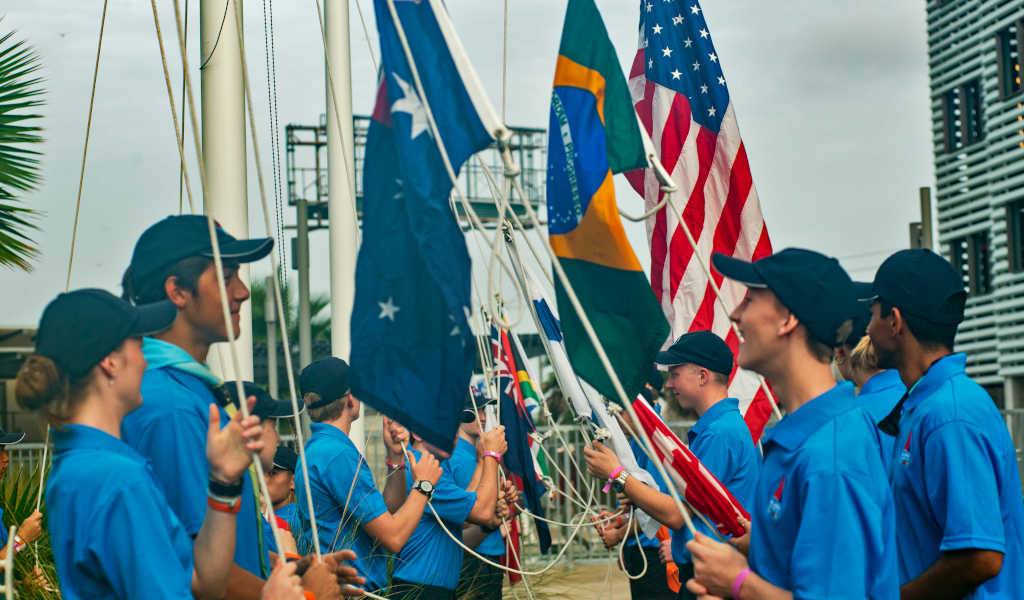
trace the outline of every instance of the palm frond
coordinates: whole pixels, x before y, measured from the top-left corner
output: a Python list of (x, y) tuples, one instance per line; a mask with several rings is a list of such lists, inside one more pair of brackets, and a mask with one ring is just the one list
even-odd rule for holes
[(23, 40), (15, 40), (13, 31), (0, 36), (0, 265), (31, 271), (31, 263), (39, 253), (29, 233), (37, 228), (33, 221), (37, 214), (34, 210), (18, 205), (19, 199), (14, 194), (36, 189), (42, 179), (40, 171), (40, 152), (33, 148), (42, 142), (41, 127), (35, 124), (42, 116), (32, 110), (43, 105), (43, 78), (36, 76), (41, 67), (39, 55)]

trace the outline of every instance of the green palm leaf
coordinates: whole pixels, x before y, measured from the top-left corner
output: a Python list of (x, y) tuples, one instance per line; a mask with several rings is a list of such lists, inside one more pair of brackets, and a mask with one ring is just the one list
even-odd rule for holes
[(30, 270), (32, 260), (39, 255), (29, 232), (37, 227), (32, 219), (38, 214), (34, 210), (18, 205), (20, 201), (14, 193), (35, 190), (41, 181), (39, 152), (32, 149), (42, 142), (41, 127), (35, 124), (42, 115), (31, 111), (43, 104), (42, 78), (36, 75), (41, 66), (39, 55), (23, 41), (13, 39), (14, 31), (0, 37), (0, 265)]

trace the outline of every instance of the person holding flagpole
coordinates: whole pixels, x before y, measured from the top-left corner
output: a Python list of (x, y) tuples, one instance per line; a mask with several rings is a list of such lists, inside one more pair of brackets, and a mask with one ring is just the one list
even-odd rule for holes
[(695, 575), (686, 585), (694, 594), (748, 599), (801, 598), (895, 598), (899, 595), (895, 535), (897, 526), (891, 493), (883, 480), (874, 422), (856, 403), (852, 384), (836, 383), (831, 368), (833, 349), (848, 336), (857, 307), (852, 281), (836, 260), (808, 250), (790, 248), (753, 262), (715, 253), (712, 262), (719, 273), (748, 287), (747, 297), (730, 315), (742, 334), (737, 363), (766, 377), (787, 413), (762, 439), (764, 457), (751, 508), (750, 538), (737, 540), (737, 546), (749, 548), (747, 557), (731, 546), (698, 533), (686, 546), (693, 558)]
[[(167, 301), (136, 307), (101, 289), (82, 289), (59, 295), (45, 309), (38, 328), (35, 353), (29, 356), (17, 374), (15, 393), (22, 407), (43, 414), (53, 428), (55, 454), (46, 490), (51, 540), (62, 597), (69, 600), (101, 598), (222, 598), (227, 590), (242, 490), (242, 479), (253, 455), (265, 446), (258, 417), (235, 415), (222, 429), (216, 404), (207, 405), (205, 453), (209, 461), (206, 514), (196, 538), (191, 540), (157, 483), (148, 461), (120, 439), (122, 419), (142, 404), (140, 385), (146, 365), (141, 337), (168, 329), (177, 316), (175, 306)], [(260, 597), (267, 600), (302, 599), (302, 592), (292, 564), (279, 563)]]
[(1024, 592), (1024, 504), (1016, 452), (1005, 423), (988, 393), (965, 373), (966, 356), (952, 351), (957, 326), (963, 320), (967, 296), (961, 276), (949, 262), (928, 249), (901, 250), (885, 260), (876, 273), (870, 293), (872, 319), (867, 329), (882, 368), (897, 369), (908, 391), (878, 426), (883, 436), (890, 440), (892, 452), (888, 459), (888, 477), (893, 493), (897, 520), (901, 595), (904, 600), (955, 598), (1020, 598)]

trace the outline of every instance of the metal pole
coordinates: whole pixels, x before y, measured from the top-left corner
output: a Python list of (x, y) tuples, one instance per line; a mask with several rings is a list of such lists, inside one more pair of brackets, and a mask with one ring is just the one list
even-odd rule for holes
[[(236, 237), (245, 238), (249, 236), (247, 193), (247, 176), (244, 88), (242, 76), (236, 11), (231, 9), (230, 0), (202, 0), (200, 8), (202, 147), (205, 171), (211, 175), (205, 184), (204, 211), (218, 221), (224, 229)], [(252, 354), (252, 312), (250, 303), (246, 302), (241, 307), (240, 332), (236, 341), (241, 372), (236, 374), (230, 361), (218, 361), (219, 350), (212, 350), (209, 355), (211, 366), (224, 378), (251, 381), (253, 377)], [(248, 265), (241, 265), (239, 275), (247, 286), (250, 281)], [(228, 348), (223, 347), (226, 358)]]
[(279, 397), (277, 353), (277, 321), (276, 306), (273, 288), (275, 274), (266, 277), (264, 311), (266, 330), (267, 363), (268, 375), (268, 388), (271, 395), (275, 398)]
[(930, 187), (920, 187), (919, 192), (921, 219), (921, 247), (932, 250), (934, 248), (933, 243), (932, 215)]
[[(325, 73), (327, 111), (328, 211), (331, 282), (331, 346), (333, 355), (346, 360), (350, 357), (350, 320), (353, 303), (358, 224), (356, 220), (355, 201), (355, 181), (348, 175), (354, 172), (353, 157), (354, 153), (350, 43), (349, 38), (349, 0), (326, 0), (324, 8), (327, 54), (324, 68), (334, 71)], [(353, 423), (349, 438), (362, 450), (365, 441), (364, 418)]]
[(298, 366), (300, 370), (312, 361), (311, 347), (310, 310), (309, 252), (308, 204), (304, 195), (296, 199), (297, 224), (296, 235), (296, 262), (298, 273), (298, 320), (299, 362)]

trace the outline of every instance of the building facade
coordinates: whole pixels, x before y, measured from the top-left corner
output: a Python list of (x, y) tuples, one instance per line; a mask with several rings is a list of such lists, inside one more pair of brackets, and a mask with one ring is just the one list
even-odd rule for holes
[(927, 0), (926, 6), (934, 154), (936, 173), (936, 207), (939, 249), (962, 274), (968, 295), (965, 321), (959, 328), (955, 349), (968, 353), (968, 373), (987, 388), (1001, 408), (1024, 407), (1024, 89), (1021, 57), (1024, 53), (1024, 3), (1019, 0)]

